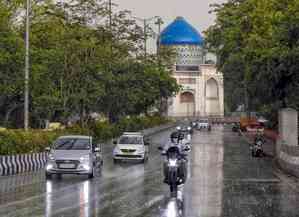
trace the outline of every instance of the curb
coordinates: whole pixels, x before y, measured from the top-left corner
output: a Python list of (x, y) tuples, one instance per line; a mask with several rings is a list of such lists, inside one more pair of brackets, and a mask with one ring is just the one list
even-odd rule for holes
[(43, 152), (44, 153), (36, 153), (26, 154), (16, 155), (0, 156), (0, 176), (4, 176), (17, 174), (25, 172), (37, 171), (45, 166), (47, 158), (47, 153)]
[[(42, 169), (43, 169), (46, 164), (47, 160), (47, 155), (46, 151), (41, 153), (34, 153), (26, 154), (14, 155), (0, 156), (0, 176), (6, 176), (18, 174), (26, 172), (30, 172), (35, 171)], [(150, 136), (156, 134), (156, 133), (164, 131), (174, 127), (177, 123), (173, 123), (165, 125), (147, 129), (140, 131), (146, 136)]]

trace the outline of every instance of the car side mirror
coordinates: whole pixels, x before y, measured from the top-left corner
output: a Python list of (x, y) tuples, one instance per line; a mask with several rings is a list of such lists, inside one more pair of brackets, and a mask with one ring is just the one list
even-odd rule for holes
[(144, 143), (147, 147), (148, 146), (150, 145), (150, 142), (147, 138)]
[(115, 140), (113, 140), (113, 144), (116, 145), (117, 145), (117, 141)]
[(50, 152), (51, 148), (50, 150), (50, 147), (46, 147), (45, 150), (46, 152)]

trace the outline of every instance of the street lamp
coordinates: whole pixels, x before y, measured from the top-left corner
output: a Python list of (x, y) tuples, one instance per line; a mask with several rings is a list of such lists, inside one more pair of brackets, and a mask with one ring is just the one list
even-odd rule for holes
[(146, 23), (154, 19), (160, 19), (158, 18), (162, 19), (158, 16), (153, 16), (155, 17), (145, 18), (147, 19), (136, 17), (132, 17), (138, 20), (143, 22), (144, 28), (143, 33), (144, 31), (144, 57), (146, 60), (147, 52), (147, 26), (148, 24)]
[(29, 34), (30, 22), (29, 18), (30, 12), (30, 0), (27, 0), (26, 5), (26, 27), (25, 46), (25, 70), (24, 95), (24, 127), (25, 131), (28, 131), (29, 125)]
[(157, 53), (159, 56), (160, 42), (161, 29), (161, 25), (165, 24), (164, 23), (161, 17), (159, 17), (155, 23), (157, 26), (158, 24), (158, 33), (157, 48)]

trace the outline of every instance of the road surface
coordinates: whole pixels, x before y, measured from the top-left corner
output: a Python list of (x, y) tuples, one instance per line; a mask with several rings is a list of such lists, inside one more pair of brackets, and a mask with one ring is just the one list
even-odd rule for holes
[(0, 217), (33, 217), (37, 216), (56, 217), (148, 217), (219, 217), (223, 216), (242, 217), (292, 217), (299, 216), (299, 185), (296, 179), (289, 177), (274, 167), (273, 159), (268, 157), (262, 158), (252, 158), (247, 144), (238, 134), (231, 132), (230, 127), (214, 126), (212, 132), (195, 132), (192, 139), (192, 151), (189, 157), (189, 178), (185, 186), (180, 187), (177, 200), (170, 198), (168, 186), (162, 183), (162, 159), (157, 148), (159, 144), (164, 144), (171, 131), (162, 132), (151, 137), (150, 156), (149, 161), (145, 164), (126, 163), (114, 164), (112, 160), (112, 145), (104, 145), (104, 166), (101, 172), (94, 179), (90, 180), (83, 176), (67, 175), (60, 179), (45, 180), (44, 171), (0, 178)]

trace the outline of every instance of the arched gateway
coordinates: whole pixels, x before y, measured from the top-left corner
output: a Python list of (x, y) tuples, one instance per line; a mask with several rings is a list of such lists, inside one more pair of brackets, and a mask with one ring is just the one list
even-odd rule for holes
[(188, 117), (192, 116), (191, 117), (195, 115), (195, 98), (193, 93), (189, 92), (184, 92), (180, 94), (180, 98), (181, 110), (182, 113), (181, 116)]
[(182, 91), (168, 101), (168, 116), (174, 117), (207, 116), (223, 116), (224, 111), (223, 100), (223, 76), (221, 72), (217, 71), (215, 64), (206, 64), (215, 62), (207, 57), (212, 55), (206, 55), (206, 52), (203, 47), (204, 39), (197, 30), (193, 27), (182, 17), (178, 17), (164, 29), (159, 37), (158, 45), (165, 46), (175, 49), (177, 54), (173, 67), (173, 76), (182, 87)]
[(217, 115), (220, 113), (219, 94), (219, 90), (217, 81), (213, 78), (210, 78), (206, 83), (206, 113), (208, 116), (212, 116)]

